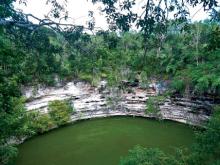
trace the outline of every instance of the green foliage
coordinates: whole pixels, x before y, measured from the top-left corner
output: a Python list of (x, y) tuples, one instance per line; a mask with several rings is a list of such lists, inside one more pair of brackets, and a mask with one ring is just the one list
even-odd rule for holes
[(180, 165), (181, 163), (175, 160), (172, 156), (168, 155), (167, 155), (159, 149), (155, 148), (144, 148), (140, 146), (136, 146), (131, 150), (129, 150), (129, 155), (123, 158), (122, 158), (119, 164), (122, 165)]
[[(8, 105), (4, 105), (5, 111), (4, 110), (4, 109), (1, 109), (0, 114), (0, 160), (0, 164), (9, 164), (12, 160), (17, 155), (17, 151), (16, 147), (8, 143), (9, 140), (15, 140), (13, 141), (20, 140), (28, 134), (29, 134), (29, 130), (27, 125), (26, 122), (25, 113), (25, 109), (23, 103), (23, 101), (25, 100), (14, 97), (10, 97), (8, 102)], [(0, 101), (2, 101), (1, 97)]]
[(27, 114), (28, 124), (29, 129), (31, 130), (31, 134), (29, 136), (33, 135), (34, 134), (43, 133), (48, 131), (56, 126), (49, 115), (47, 114), (41, 114), (38, 112), (31, 112)]
[(162, 95), (158, 95), (160, 96), (150, 97), (149, 98), (146, 103), (146, 107), (145, 112), (147, 114), (151, 114), (160, 115), (160, 111), (159, 106), (160, 103), (165, 102), (163, 101), (167, 98), (166, 97)]
[(92, 84), (93, 80), (93, 76), (90, 74), (82, 73), (78, 75), (79, 79), (90, 83)]
[(56, 127), (66, 124), (70, 121), (71, 114), (73, 113), (73, 109), (69, 102), (64, 100), (65, 101), (56, 100), (49, 103), (49, 113), (47, 114), (43, 114), (36, 110), (33, 112), (31, 112), (27, 113), (27, 124), (28, 128), (30, 131), (28, 135), (29, 136), (34, 135), (32, 134), (37, 134), (46, 132)]
[[(136, 78), (138, 73), (141, 73), (139, 78), (143, 87), (151, 78), (163, 79), (171, 81), (171, 87), (177, 92), (188, 95), (191, 94), (199, 95), (207, 93), (214, 94), (219, 94), (219, 83), (218, 78), (220, 57), (219, 56), (219, 49), (217, 43), (219, 34), (218, 25), (214, 23), (212, 24), (205, 22), (204, 23), (196, 22), (196, 23), (188, 25), (188, 31), (182, 32), (176, 27), (170, 23), (166, 37), (162, 42), (159, 37), (156, 33), (149, 38), (148, 52), (144, 53), (143, 44), (144, 37), (140, 33), (130, 32), (122, 33), (118, 35), (114, 33), (101, 31), (94, 35), (81, 34), (77, 31), (77, 37), (66, 33), (62, 34), (64, 38), (63, 41), (67, 45), (53, 44), (57, 42), (61, 42), (61, 40), (56, 41), (56, 36), (52, 33), (48, 34), (49, 40), (52, 45), (51, 47), (56, 46), (61, 47), (59, 52), (56, 55), (63, 52), (67, 54), (66, 58), (60, 58), (60, 54), (49, 65), (45, 65), (45, 68), (52, 68), (55, 66), (59, 68), (49, 71), (46, 75), (44, 72), (38, 74), (41, 82), (53, 84), (54, 75), (50, 73), (55, 73), (61, 76), (64, 81), (65, 77), (71, 80), (71, 76), (87, 81), (94, 85), (104, 76), (110, 86), (116, 86), (120, 84), (121, 80), (125, 80), (132, 81)], [(43, 45), (48, 45), (47, 38), (43, 37), (45, 44)], [(42, 64), (46, 63), (47, 60), (42, 58)], [(54, 49), (52, 49), (50, 57), (53, 57)], [(37, 62), (34, 66), (38, 66)], [(74, 30), (72, 34), (76, 33)], [(48, 56), (46, 53), (44, 57)], [(51, 37), (53, 38), (51, 42)]]
[(185, 88), (185, 85), (183, 81), (184, 80), (178, 79), (174, 79), (174, 81), (172, 83), (172, 87), (178, 91), (180, 91), (182, 94)]
[[(117, 29), (125, 32), (129, 31), (133, 24), (134, 24), (142, 31), (145, 38), (147, 42), (148, 37), (153, 33), (157, 32), (158, 33), (165, 33), (167, 29), (166, 24), (170, 19), (175, 21), (176, 24), (185, 23), (188, 21), (189, 11), (188, 6), (194, 7), (201, 4), (204, 10), (210, 10), (216, 11), (215, 16), (218, 8), (218, 0), (204, 0), (200, 1), (194, 0), (187, 1), (183, 4), (182, 1), (173, 1), (161, 0), (159, 4), (152, 0), (143, 1), (138, 11), (132, 10), (137, 2), (134, 0), (123, 0), (119, 2), (115, 0), (92, 0), (93, 3), (101, 2), (103, 5), (102, 13), (103, 12), (106, 14), (107, 20), (112, 30), (116, 30)], [(121, 6), (118, 10), (117, 5)], [(138, 13), (142, 13), (141, 17)]]
[(15, 157), (17, 153), (17, 149), (13, 146), (8, 143), (8, 141), (12, 140), (16, 141), (21, 139), (28, 133), (28, 129), (26, 123), (24, 103), (24, 99), (20, 97), (21, 95), (20, 89), (21, 81), (20, 79), (22, 74), (23, 74), (22, 69), (23, 62), (22, 61), (23, 55), (20, 49), (16, 49), (13, 43), (8, 36), (4, 34), (4, 30), (1, 30), (0, 33), (0, 164), (9, 164), (14, 157)]
[(0, 164), (5, 165), (12, 165), (13, 163), (13, 161), (16, 157), (18, 153), (17, 148), (15, 146), (9, 145), (1, 145), (0, 148)]
[(216, 50), (220, 48), (219, 41), (220, 43), (220, 27), (218, 25), (214, 25), (216, 26), (213, 26), (210, 36), (210, 41), (209, 42), (211, 43), (208, 48), (210, 49), (208, 50)]
[(196, 143), (194, 145), (192, 150), (192, 154), (190, 156), (189, 163), (193, 165), (195, 165), (199, 164), (204, 165), (215, 164), (220, 161), (220, 156), (219, 158), (220, 152), (220, 107), (216, 107), (215, 110), (215, 112), (213, 116), (209, 122), (205, 131), (203, 132), (199, 132), (197, 135)]
[(149, 114), (154, 114), (158, 112), (158, 108), (155, 102), (152, 98), (149, 98), (146, 103), (146, 108), (145, 112), (146, 114), (151, 113)]
[(63, 125), (70, 121), (71, 114), (73, 113), (73, 109), (69, 102), (65, 101), (56, 100), (51, 102), (50, 102), (48, 106), (49, 108), (49, 114), (52, 120), (55, 124), (59, 126), (62, 125)]

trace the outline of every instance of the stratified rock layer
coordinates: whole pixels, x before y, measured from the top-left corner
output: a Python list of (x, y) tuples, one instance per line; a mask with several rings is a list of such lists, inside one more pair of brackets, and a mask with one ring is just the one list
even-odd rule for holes
[(147, 100), (151, 97), (155, 97), (158, 93), (152, 89), (142, 89), (138, 86), (132, 87), (130, 85), (128, 92), (124, 92), (114, 89), (108, 89), (104, 86), (105, 82), (101, 82), (100, 87), (95, 88), (88, 84), (83, 82), (68, 82), (65, 86), (59, 87), (48, 87), (35, 89), (32, 87), (28, 87), (24, 88), (23, 92), (27, 99), (26, 107), (28, 111), (39, 111), (43, 113), (47, 113), (47, 108), (49, 101), (57, 100), (61, 100), (68, 99), (72, 104), (75, 110), (72, 116), (72, 121), (76, 121), (76, 120), (93, 118), (97, 117), (120, 116), (128, 115), (133, 116), (138, 116), (172, 120), (193, 125), (200, 125), (209, 119), (210, 112), (211, 106), (208, 102), (204, 102), (197, 100), (192, 101), (192, 100), (184, 98), (168, 98), (159, 104), (159, 112), (155, 113), (151, 113), (147, 112)]

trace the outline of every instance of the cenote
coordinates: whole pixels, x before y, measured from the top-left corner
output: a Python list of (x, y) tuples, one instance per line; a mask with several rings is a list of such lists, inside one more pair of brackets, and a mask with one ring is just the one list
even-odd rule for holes
[(159, 121), (136, 117), (114, 117), (110, 118), (105, 118), (82, 121), (51, 131), (47, 133), (30, 139), (19, 146), (19, 154), (15, 165), (117, 165), (121, 156), (125, 156), (128, 152), (128, 150), (137, 145), (148, 147), (156, 147), (161, 149), (166, 152), (171, 153), (174, 149), (174, 147), (187, 147), (193, 143), (194, 139), (193, 129), (186, 125), (169, 121)]

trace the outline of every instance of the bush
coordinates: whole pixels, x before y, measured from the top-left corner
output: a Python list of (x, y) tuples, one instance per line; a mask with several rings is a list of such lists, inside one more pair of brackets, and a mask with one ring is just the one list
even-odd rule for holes
[(163, 103), (166, 97), (161, 95), (162, 96), (151, 97), (147, 100), (146, 104), (146, 108), (145, 113), (148, 114), (148, 113), (155, 114), (159, 115), (160, 109), (159, 110), (159, 105), (162, 101)]
[(71, 114), (73, 111), (73, 109), (70, 104), (66, 101), (65, 101), (56, 100), (49, 103), (49, 109), (48, 107), (49, 113), (47, 114), (42, 114), (39, 112), (31, 112), (27, 114), (28, 128), (30, 130), (28, 136), (30, 136), (34, 134), (42, 133), (46, 132), (55, 127), (66, 124), (69, 120), (70, 121)]
[(136, 146), (131, 150), (129, 150), (129, 152), (128, 156), (121, 159), (119, 164), (122, 165), (177, 165), (177, 164), (173, 159), (171, 156), (167, 155), (163, 152), (160, 150), (156, 148), (144, 148), (140, 146)]
[(32, 131), (32, 134), (43, 133), (48, 131), (54, 127), (55, 127), (55, 125), (51, 118), (48, 114), (41, 114), (38, 112), (32, 112), (28, 114), (29, 129)]
[(147, 100), (145, 113), (147, 114), (150, 113), (154, 113), (158, 111), (158, 108), (155, 104), (153, 99), (151, 98), (150, 98)]
[(90, 74), (82, 73), (81, 72), (78, 76), (80, 80), (86, 81), (87, 82), (92, 83), (93, 79), (93, 76)]
[(70, 121), (71, 113), (72, 115), (73, 110), (72, 106), (67, 101), (55, 100), (56, 101), (51, 101), (49, 104), (48, 108), (49, 112), (49, 114), (54, 123), (59, 126), (62, 125), (63, 125)]
[(16, 157), (18, 152), (17, 148), (11, 145), (0, 145), (0, 164), (3, 165), (12, 165), (14, 160)]

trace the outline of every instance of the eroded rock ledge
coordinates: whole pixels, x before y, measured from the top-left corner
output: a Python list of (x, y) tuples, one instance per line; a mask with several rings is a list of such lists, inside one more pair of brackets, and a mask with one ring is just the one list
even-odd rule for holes
[(112, 89), (107, 89), (105, 86), (106, 83), (103, 80), (97, 88), (96, 88), (87, 83), (81, 82), (70, 82), (65, 85), (61, 87), (41, 87), (37, 89), (32, 87), (27, 87), (23, 89), (23, 94), (27, 97), (26, 107), (28, 111), (39, 111), (43, 113), (47, 113), (47, 108), (49, 101), (58, 100), (68, 99), (76, 111), (71, 116), (72, 121), (99, 117), (118, 116), (138, 116), (165, 119), (176, 121), (183, 123), (187, 123), (191, 125), (201, 125), (209, 119), (210, 111), (212, 105), (208, 102), (201, 101), (197, 100), (192, 100), (184, 98), (167, 98), (159, 104), (159, 113), (146, 113), (147, 101), (149, 98), (157, 95), (157, 91), (151, 88), (147, 89), (141, 89), (138, 85), (134, 86), (129, 86), (129, 90), (123, 92), (118, 90)]

